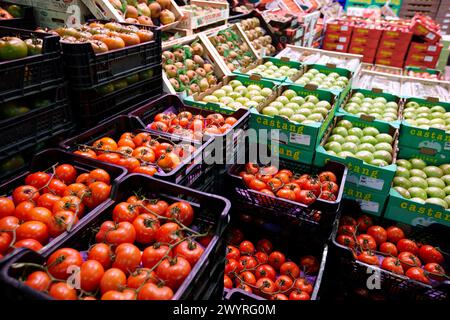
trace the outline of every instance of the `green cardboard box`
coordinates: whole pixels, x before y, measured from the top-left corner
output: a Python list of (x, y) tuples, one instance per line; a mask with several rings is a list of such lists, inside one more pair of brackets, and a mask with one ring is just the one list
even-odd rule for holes
[[(402, 123), (400, 131), (399, 146), (404, 147), (420, 149), (421, 148), (433, 149), (438, 153), (446, 154), (446, 157), (450, 157), (450, 133), (442, 129), (432, 128), (427, 129), (418, 127), (410, 124), (405, 120), (402, 120)], [(450, 112), (450, 103), (440, 102), (433, 98), (424, 99), (416, 98), (408, 98), (405, 102), (405, 109), (408, 102), (412, 101), (416, 102), (421, 106), (431, 107), (434, 106), (442, 106), (448, 112)]]
[(344, 198), (345, 198), (357, 201), (360, 205), (363, 212), (371, 214), (375, 216), (380, 216), (383, 214), (386, 202), (388, 198), (385, 194), (374, 192), (369, 189), (363, 188), (356, 185), (352, 183), (346, 182), (344, 190)]
[[(317, 147), (315, 156), (314, 165), (319, 166), (323, 166), (327, 161), (332, 160), (348, 165), (347, 181), (356, 185), (359, 187), (363, 187), (387, 196), (396, 171), (396, 160), (398, 129), (387, 123), (381, 122), (374, 122), (353, 116), (337, 113), (332, 124), (329, 127), (326, 133)], [(343, 158), (329, 154), (324, 147), (336, 123), (344, 119), (350, 121), (354, 126), (362, 128), (371, 126), (377, 128), (382, 133), (388, 133), (394, 138), (393, 147), (392, 164), (382, 167), (377, 166), (366, 163), (359, 159), (351, 157)]]
[[(390, 194), (384, 217), (393, 220), (413, 225), (421, 225), (426, 226), (433, 223), (437, 223), (450, 226), (450, 210), (444, 208), (438, 205), (426, 203), (426, 204), (415, 202), (401, 196), (394, 188), (390, 189)], [(439, 154), (431, 155), (425, 154), (421, 157), (417, 155), (421, 153), (420, 151), (404, 147), (400, 149), (398, 157), (400, 159), (409, 159), (418, 157), (427, 162), (427, 165), (440, 165), (446, 163), (450, 163), (448, 160), (442, 160)]]

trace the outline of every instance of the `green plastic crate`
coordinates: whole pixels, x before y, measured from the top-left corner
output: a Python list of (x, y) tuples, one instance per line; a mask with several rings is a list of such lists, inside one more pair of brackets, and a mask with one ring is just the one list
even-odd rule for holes
[[(416, 149), (425, 148), (434, 150), (438, 153), (445, 154), (446, 157), (450, 157), (450, 133), (440, 129), (435, 128), (423, 129), (409, 124), (404, 119), (401, 126), (399, 142), (399, 147), (406, 147)], [(405, 102), (405, 107), (408, 102), (413, 101), (417, 102), (420, 106), (440, 106), (444, 107), (446, 111), (450, 111), (450, 103), (441, 102), (437, 102), (431, 99), (427, 100), (418, 98), (408, 98)]]
[[(437, 223), (450, 226), (450, 211), (440, 206), (433, 204), (421, 204), (402, 197), (394, 188), (390, 189), (390, 194), (386, 209), (384, 216), (389, 219), (413, 225), (421, 225), (426, 226), (432, 223)], [(428, 154), (421, 154), (419, 150), (404, 147), (400, 149), (398, 157), (400, 159), (420, 158), (427, 162), (427, 165), (440, 165), (446, 163), (450, 163), (450, 161), (442, 159), (439, 154), (432, 155)]]
[[(378, 89), (366, 90), (368, 89), (351, 89), (343, 100), (339, 107), (339, 113), (347, 115), (353, 115), (345, 110), (344, 111), (344, 106), (347, 104), (348, 100), (352, 97), (354, 93), (360, 92), (366, 97), (372, 98), (383, 97), (389, 102), (396, 102), (399, 106), (399, 111), (398, 120), (388, 123), (395, 127), (399, 128), (401, 124), (401, 120), (403, 105), (401, 98), (395, 95), (389, 93), (383, 92)], [(362, 117), (368, 119), (372, 121), (386, 123), (386, 122), (382, 120), (378, 120), (372, 117), (367, 115)]]
[(376, 216), (380, 216), (383, 214), (385, 206), (387, 202), (387, 196), (384, 194), (372, 191), (363, 187), (359, 187), (352, 183), (346, 182), (344, 190), (344, 198), (357, 201), (360, 205), (363, 212)]
[(328, 101), (332, 106), (328, 115), (322, 123), (302, 124), (290, 121), (289, 119), (279, 116), (272, 117), (259, 113), (265, 105), (261, 106), (257, 109), (250, 109), (250, 128), (257, 130), (264, 129), (270, 132), (275, 129), (279, 130), (280, 138), (280, 143), (292, 150), (300, 149), (312, 155), (314, 154), (316, 145), (319, 143), (321, 137), (332, 120), (336, 110), (335, 101), (335, 95), (329, 92), (318, 89), (309, 89), (305, 87), (301, 87), (296, 85), (282, 85), (277, 90), (277, 94), (267, 101), (266, 105), (273, 101), (285, 91), (289, 89), (294, 91), (300, 96), (314, 95), (320, 99)]
[[(397, 147), (398, 129), (386, 123), (380, 122), (372, 122), (353, 116), (337, 113), (332, 124), (322, 139), (316, 150), (314, 165), (319, 166), (323, 166), (327, 161), (331, 160), (345, 164), (348, 168), (347, 181), (360, 187), (364, 187), (370, 190), (383, 194), (387, 196), (396, 171), (396, 153)], [(337, 122), (344, 119), (349, 120), (354, 126), (362, 128), (371, 126), (377, 128), (382, 133), (388, 133), (394, 137), (393, 150), (393, 163), (384, 167), (380, 167), (365, 163), (361, 160), (353, 157), (341, 158), (330, 154), (325, 150), (324, 146)]]
[(225, 77), (218, 85), (210, 89), (206, 92), (200, 95), (195, 95), (184, 98), (184, 102), (188, 105), (198, 107), (203, 109), (208, 110), (214, 111), (226, 114), (231, 114), (237, 111), (230, 108), (224, 107), (217, 103), (207, 102), (203, 102), (202, 99), (206, 96), (212, 94), (215, 90), (220, 89), (223, 85), (227, 85), (231, 80), (238, 80), (242, 82), (246, 86), (253, 84), (257, 85), (263, 88), (267, 87), (275, 90), (281, 83), (261, 79), (261, 77), (257, 76), (230, 75)]

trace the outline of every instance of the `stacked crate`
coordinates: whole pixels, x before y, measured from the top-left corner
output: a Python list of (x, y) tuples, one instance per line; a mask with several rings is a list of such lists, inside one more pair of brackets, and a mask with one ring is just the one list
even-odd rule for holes
[[(426, 15), (430, 17), (434, 18), (438, 12), (439, 7), (441, 0), (403, 0), (403, 3), (399, 13), (400, 18), (411, 18), (417, 13)], [(447, 7), (448, 9), (448, 2)]]
[(41, 27), (54, 28), (61, 27), (65, 25), (70, 26), (78, 25), (85, 22), (91, 15), (90, 11), (85, 5), (82, 0), (31, 0), (34, 9), (37, 25)]
[(376, 56), (375, 61), (376, 64), (386, 65), (394, 67), (402, 68), (404, 63), (405, 57), (407, 53), (409, 45), (411, 41), (412, 37), (412, 32), (406, 32), (403, 30), (384, 30), (381, 37)]
[(377, 48), (383, 31), (375, 27), (359, 26), (355, 26), (352, 34), (350, 46), (348, 51), (349, 53), (360, 54), (364, 56), (362, 62), (369, 63), (373, 64), (377, 52)]
[(339, 21), (334, 21), (329, 23), (328, 23), (324, 38), (322, 48), (326, 50), (341, 52), (347, 52), (350, 45), (353, 27), (346, 24), (344, 24)]

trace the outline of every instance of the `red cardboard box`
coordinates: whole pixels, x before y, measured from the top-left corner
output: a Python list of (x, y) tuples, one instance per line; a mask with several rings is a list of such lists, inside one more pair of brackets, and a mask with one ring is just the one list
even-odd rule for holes
[(376, 58), (375, 63), (377, 64), (390, 66), (400, 68), (402, 68), (404, 63), (403, 58), (398, 60), (397, 59), (387, 58)]
[(411, 25), (411, 29), (414, 34), (420, 37), (426, 41), (430, 43), (437, 43), (441, 40), (441, 36), (437, 25), (434, 25), (434, 23), (431, 19), (421, 16), (418, 17), (414, 17)]
[(377, 58), (382, 58), (380, 59), (387, 58), (393, 58), (398, 60), (402, 59), (403, 60), (406, 55), (407, 51), (406, 50), (402, 51), (401, 51), (397, 49), (388, 49), (380, 48), (380, 46), (377, 50)]
[(323, 49), (325, 50), (343, 52), (347, 52), (347, 51), (349, 44), (350, 43), (343, 44), (341, 43), (325, 42), (323, 44)]
[(345, 44), (350, 43), (351, 37), (347, 35), (341, 35), (333, 33), (327, 33), (325, 36), (324, 41), (327, 42), (337, 43), (341, 43)]
[(406, 52), (408, 49), (410, 43), (409, 42), (405, 42), (389, 39), (381, 39), (378, 46), (380, 50), (393, 50), (404, 51), (406, 54)]
[(409, 49), (409, 53), (417, 53), (415, 54), (421, 53), (434, 56), (439, 56), (443, 47), (443, 45), (439, 43), (437, 44), (424, 43), (412, 42), (410, 47)]
[(386, 40), (396, 40), (400, 42), (406, 42), (409, 44), (412, 38), (413, 33), (412, 32), (398, 31), (400, 30), (395, 31), (391, 30), (384, 30), (381, 39), (381, 41)]
[(352, 36), (353, 37), (357, 36), (363, 38), (363, 37), (366, 38), (379, 40), (381, 36), (383, 31), (382, 30), (366, 28), (367, 27), (354, 27), (353, 31)]
[(327, 24), (326, 28), (326, 32), (334, 33), (338, 33), (338, 34), (350, 36), (352, 32), (353, 28), (353, 26), (351, 26), (344, 24), (333, 22), (335, 23), (331, 22)]
[(359, 36), (355, 36), (355, 34), (352, 35), (351, 44), (355, 44), (357, 46), (361, 46), (373, 48), (377, 48), (379, 41), (379, 39), (369, 38)]
[(439, 56), (423, 54), (424, 53), (408, 53), (408, 55), (406, 59), (405, 65), (414, 66), (421, 66), (434, 69), (438, 61), (439, 57)]

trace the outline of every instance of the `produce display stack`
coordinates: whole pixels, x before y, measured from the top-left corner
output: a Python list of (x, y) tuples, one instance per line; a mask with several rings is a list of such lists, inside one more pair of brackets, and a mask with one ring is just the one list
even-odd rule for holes
[(435, 19), (439, 24), (441, 28), (441, 34), (446, 35), (450, 34), (450, 4), (448, 0), (441, 0), (440, 5), (437, 11), (437, 13)]
[(408, 25), (404, 26), (400, 24), (397, 29), (394, 22), (394, 29), (387, 28), (383, 30), (377, 51), (375, 59), (375, 64), (387, 65), (389, 66), (402, 68), (404, 64), (405, 59), (412, 37), (412, 33), (408, 29)]
[(356, 25), (353, 27), (353, 31), (349, 48), (348, 53), (361, 54), (363, 55), (363, 62), (368, 63), (374, 63), (377, 52), (379, 42), (381, 38), (383, 31), (376, 26), (370, 25), (363, 23), (360, 25)]
[(403, 0), (401, 10), (400, 8), (399, 16), (403, 18), (412, 18), (416, 14), (423, 14), (434, 19), (438, 11), (440, 4), (441, 0)]
[[(322, 46), (324, 50), (343, 52), (348, 52), (349, 47), (351, 39), (352, 32), (353, 30), (353, 26), (349, 26), (348, 24), (342, 23), (338, 21), (334, 21), (327, 24), (326, 28), (325, 35)], [(352, 52), (357, 54), (361, 54), (361, 52)]]
[(93, 15), (82, 0), (70, 0), (66, 1), (52, 0), (31, 0), (31, 4), (35, 9), (34, 11), (37, 25), (41, 27), (56, 28), (66, 24), (73, 26), (83, 23), (89, 19), (94, 17)]
[(33, 8), (26, 3), (22, 4), (23, 3), (0, 1), (0, 26), (12, 27), (16, 28), (27, 29), (32, 29), (36, 27), (34, 15)]

